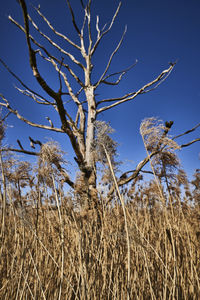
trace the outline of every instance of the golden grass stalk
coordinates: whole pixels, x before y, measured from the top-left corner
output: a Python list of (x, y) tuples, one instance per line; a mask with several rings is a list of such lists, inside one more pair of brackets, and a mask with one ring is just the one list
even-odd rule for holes
[(114, 182), (117, 192), (118, 195), (122, 206), (124, 217), (125, 229), (126, 233), (127, 249), (127, 300), (129, 300), (130, 279), (130, 243), (128, 227), (126, 211), (125, 205), (123, 197), (123, 195), (121, 195), (114, 172), (110, 158), (110, 157), (107, 151), (105, 146), (103, 144), (104, 149), (108, 162), (109, 166)]

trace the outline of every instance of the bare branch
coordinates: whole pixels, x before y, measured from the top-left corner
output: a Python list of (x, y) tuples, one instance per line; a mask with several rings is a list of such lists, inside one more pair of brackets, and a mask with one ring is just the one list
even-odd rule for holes
[(117, 46), (113, 52), (112, 53), (110, 57), (104, 72), (103, 73), (100, 78), (98, 82), (95, 84), (95, 88), (99, 87), (98, 86), (102, 81), (107, 73), (108, 70), (111, 64), (113, 58), (115, 54), (116, 54), (120, 47), (122, 43), (127, 30), (127, 27), (125, 27), (125, 29), (119, 42)]
[(12, 112), (8, 112), (2, 119), (1, 121), (4, 122), (11, 113)]
[(30, 142), (34, 144), (35, 145), (39, 145), (41, 148), (42, 144), (39, 140), (35, 140), (29, 136), (29, 138)]
[(15, 152), (22, 153), (30, 155), (39, 156), (39, 153), (37, 152), (29, 151), (21, 149), (9, 148), (2, 148), (1, 151), (7, 152), (12, 151), (10, 152)]
[(20, 140), (17, 139), (17, 142), (21, 150), (25, 150), (24, 149), (20, 141)]
[(68, 37), (61, 33), (56, 30), (52, 25), (49, 20), (45, 17), (43, 13), (41, 13), (40, 9), (39, 9), (35, 7), (34, 8), (37, 12), (42, 18), (53, 32), (58, 36), (61, 37), (70, 44), (76, 48), (76, 49), (81, 50), (80, 46), (79, 46), (68, 38)]
[(70, 187), (74, 188), (74, 182), (72, 181), (71, 180), (69, 176), (65, 170), (58, 162), (54, 162), (54, 164), (60, 172), (61, 176), (62, 174), (64, 178), (64, 182), (66, 182)]
[(101, 32), (99, 28), (99, 17), (97, 14), (96, 20), (96, 24), (97, 36), (97, 40), (100, 38)]
[(85, 8), (83, 2), (83, 0), (80, 0), (82, 8), (84, 9)]
[(185, 132), (174, 137), (172, 138), (175, 139), (176, 139), (190, 133), (196, 130), (200, 125), (200, 123), (199, 123), (191, 129), (186, 131), (187, 132)]
[[(41, 57), (45, 60), (49, 62), (55, 67), (56, 64), (55, 61), (57, 62), (66, 68), (73, 77), (82, 88), (84, 87), (84, 84), (83, 83), (79, 78), (69, 66), (69, 65), (62, 63), (63, 62), (56, 59), (55, 58), (50, 56), (51, 57), (46, 57), (40, 52), (42, 51), (37, 51)], [(59, 69), (55, 68), (58, 73), (61, 74), (58, 70)], [(62, 95), (64, 94), (68, 94), (66, 93), (61, 93)], [(64, 74), (63, 72), (62, 74)]]
[[(46, 48), (35, 40), (32, 35), (29, 34), (29, 36), (32, 42), (45, 52), (47, 56), (52, 58), (56, 61), (60, 63), (60, 60), (59, 60), (48, 52)], [(10, 16), (8, 16), (8, 19), (22, 31), (25, 33), (25, 30), (23, 26), (21, 25), (15, 20)]]
[(79, 107), (76, 114), (75, 122), (75, 126), (78, 127), (78, 125), (80, 118), (80, 114)]
[(77, 126), (76, 122), (73, 121), (73, 120), (66, 110), (65, 109), (65, 113), (68, 119), (68, 122), (69, 124), (72, 129), (73, 133), (76, 137), (79, 137), (80, 135), (80, 131)]
[(115, 98), (109, 98), (101, 100), (97, 102), (97, 106), (98, 106), (102, 103), (112, 102), (122, 100), (127, 98), (128, 97), (132, 96), (136, 94), (136, 92), (131, 92), (123, 96)]
[[(162, 72), (157, 78), (150, 82), (145, 85), (136, 92), (127, 94), (122, 97), (122, 100), (117, 101), (114, 103), (108, 106), (103, 107), (97, 110), (97, 113), (101, 113), (102, 112), (118, 105), (125, 102), (129, 101), (133, 99), (140, 94), (147, 92), (147, 90), (150, 87), (154, 86), (154, 85), (159, 83), (161, 80), (164, 81), (166, 79), (173, 69), (175, 65), (176, 64), (171, 64), (169, 68), (163, 71)], [(113, 98), (109, 99), (103, 100), (103, 102), (114, 101), (120, 99), (118, 98), (115, 99)], [(156, 87), (154, 87), (149, 90), (148, 91), (152, 90)], [(99, 101), (99, 103), (102, 103), (102, 101)], [(157, 85), (156, 86), (157, 88)]]
[(73, 92), (72, 88), (65, 73), (61, 71), (57, 65), (54, 60), (51, 59), (51, 62), (54, 67), (55, 67), (56, 71), (60, 73), (60, 74), (63, 78), (66, 86), (68, 90), (70, 96), (77, 105), (81, 105), (81, 104), (79, 100)]
[[(113, 73), (104, 77), (101, 82), (102, 83), (109, 85), (118, 85), (120, 82), (123, 76), (134, 67), (136, 66), (134, 65), (136, 65), (138, 61), (136, 59), (136, 62), (127, 68), (121, 71)], [(117, 75), (118, 75), (119, 75), (118, 80), (117, 80), (114, 82), (108, 82), (107, 79), (112, 77)]]
[(29, 56), (30, 64), (34, 76), (40, 85), (47, 94), (53, 98), (56, 99), (57, 95), (48, 85), (42, 77), (39, 72), (37, 66), (35, 51), (32, 49), (29, 34), (29, 25), (27, 8), (24, 0), (19, 0), (23, 13), (25, 29), (26, 39), (28, 47), (29, 52)]
[[(82, 86), (76, 94), (76, 97), (78, 97), (83, 90)], [(82, 101), (81, 103), (83, 103)]]
[[(200, 128), (200, 123), (198, 123), (198, 124), (193, 127), (193, 128), (188, 130), (183, 133), (176, 136), (172, 138), (174, 140), (178, 138), (188, 134), (195, 131), (199, 126)], [(185, 144), (180, 145), (181, 148), (183, 148), (191, 145), (196, 142), (200, 141), (200, 138), (197, 138)]]
[(64, 131), (62, 129), (58, 128), (51, 128), (50, 126), (46, 126), (41, 124), (39, 124), (32, 122), (25, 118), (21, 115), (19, 114), (17, 110), (12, 109), (7, 99), (1, 94), (0, 93), (0, 97), (3, 99), (5, 103), (0, 103), (0, 106), (2, 106), (6, 108), (12, 113), (15, 115), (16, 115), (16, 117), (29, 125), (33, 126), (34, 127), (40, 128), (48, 130), (50, 130), (63, 133)]
[(73, 62), (83, 69), (84, 71), (84, 66), (70, 53), (66, 51), (62, 48), (49, 37), (40, 30), (39, 28), (29, 15), (27, 15), (27, 16), (35, 29), (40, 33), (40, 35), (44, 37), (48, 42), (62, 53), (69, 57), (72, 61)]
[(69, 0), (66, 0), (71, 14), (72, 20), (72, 24), (73, 22), (74, 27), (80, 37), (81, 33), (76, 23), (74, 13), (73, 11), (70, 3)]
[[(135, 168), (134, 170), (130, 170), (125, 172), (120, 176), (119, 180), (126, 179), (128, 174), (133, 173), (136, 171)], [(152, 171), (144, 170), (140, 170), (141, 173), (148, 174), (152, 174), (153, 176), (153, 172)]]
[(60, 85), (59, 92), (60, 96), (62, 93), (62, 83), (61, 74), (60, 74), (63, 63), (63, 58), (62, 58), (60, 66), (58, 73), (59, 81)]
[[(65, 112), (65, 111), (62, 100), (59, 94), (54, 92), (47, 84), (41, 76), (38, 70), (36, 61), (35, 52), (31, 47), (30, 39), (29, 34), (29, 30), (28, 15), (26, 5), (24, 0), (19, 0), (23, 11), (26, 38), (29, 52), (30, 65), (33, 71), (33, 74), (36, 78), (38, 82), (43, 89), (45, 91), (53, 98), (55, 99), (57, 106), (62, 125), (62, 127), (63, 128), (59, 129), (59, 133), (64, 131), (69, 137), (73, 148), (80, 162), (80, 165), (82, 165), (84, 161), (83, 156), (81, 152), (75, 136), (72, 130), (71, 129), (69, 124), (66, 119)], [(58, 129), (57, 128), (53, 128), (46, 126), (33, 123), (26, 120), (20, 115), (19, 116), (18, 112), (13, 110), (12, 112), (16, 114), (18, 118), (19, 118), (30, 125), (37, 127), (43, 128), (47, 128), (53, 131), (57, 131)]]
[(90, 8), (91, 4), (91, 0), (89, 0), (88, 3), (88, 4), (85, 10), (87, 14), (88, 24), (88, 35), (89, 41), (88, 54), (92, 53), (91, 52), (92, 46), (92, 42), (91, 27), (91, 12)]
[(28, 97), (33, 99), (36, 103), (44, 105), (50, 105), (55, 106), (55, 102), (51, 102), (43, 98), (41, 98), (37, 96), (28, 90), (23, 90), (21, 89), (16, 86), (15, 87), (19, 92)]
[(7, 70), (20, 84), (32, 94), (35, 94), (33, 95), (40, 97), (38, 98), (45, 100), (43, 101), (47, 100), (45, 99), (39, 94), (31, 89), (16, 75), (7, 65), (0, 57), (0, 62)]
[[(148, 171), (144, 171), (142, 170), (145, 165), (149, 162), (152, 157), (160, 153), (164, 150), (166, 145), (162, 146), (163, 145), (159, 144), (155, 151), (152, 152), (144, 159), (138, 164), (135, 170), (124, 172), (120, 177), (117, 183), (119, 185), (117, 186), (122, 186), (128, 183), (134, 179), (138, 176), (140, 172), (147, 173), (151, 173)], [(200, 138), (197, 138), (185, 144), (179, 145), (180, 148), (183, 148), (191, 145), (197, 142), (200, 142)], [(115, 188), (113, 184), (108, 194), (108, 202), (111, 201), (113, 193)], [(200, 126), (200, 124), (198, 124), (190, 130), (187, 131), (183, 134), (178, 135), (177, 137), (179, 137), (185, 134), (189, 133), (193, 131), (198, 127)], [(166, 129), (163, 134), (166, 135), (170, 129), (173, 123), (174, 122), (167, 122), (168, 125), (169, 123), (169, 127), (166, 127)], [(133, 173), (129, 176), (126, 175), (130, 173)]]
[(31, 148), (35, 149), (35, 146), (33, 142), (32, 143), (32, 139), (31, 138), (30, 143)]
[[(45, 52), (48, 57), (51, 58), (57, 62), (57, 63), (61, 64), (61, 61), (51, 54), (47, 50), (44, 46), (39, 43), (29, 34), (29, 36), (32, 42)], [(63, 63), (63, 65), (77, 81), (82, 87), (83, 84), (79, 78), (78, 77), (67, 64)], [(9, 20), (21, 30), (25, 33), (25, 29), (16, 21), (10, 16), (9, 15)], [(36, 52), (40, 54), (41, 57), (47, 60), (47, 58), (41, 55), (41, 52), (37, 51)]]
[(86, 8), (84, 8), (85, 14), (84, 15), (83, 22), (81, 30), (81, 39), (83, 39), (84, 31), (85, 26), (87, 17), (87, 12)]
[[(120, 2), (115, 12), (115, 14), (114, 14), (109, 26), (105, 31), (101, 31), (100, 34), (98, 28), (97, 30), (98, 34), (97, 35), (97, 39), (91, 51), (91, 55), (93, 55), (95, 52), (99, 44), (102, 39), (111, 29), (119, 12), (121, 6), (121, 2)], [(98, 22), (99, 24), (99, 19)]]
[(51, 126), (51, 128), (54, 128), (53, 122), (51, 120), (48, 116), (46, 118)]
[(195, 139), (186, 144), (183, 144), (179, 146), (182, 148), (192, 145), (192, 144), (197, 142), (200, 141), (200, 138), (196, 138), (198, 139)]
[[(155, 151), (151, 153), (137, 165), (136, 169), (132, 172), (134, 173), (128, 177), (126, 176), (120, 176), (123, 177), (119, 179), (117, 183), (119, 187), (124, 185), (130, 182), (137, 177), (143, 168), (149, 161), (152, 157), (159, 153), (161, 151)], [(108, 199), (107, 202), (108, 203), (112, 200), (112, 196), (114, 192), (115, 188), (114, 184), (109, 191), (107, 198)], [(125, 172), (124, 175), (126, 174)]]
[[(62, 123), (62, 127), (61, 132), (65, 131), (69, 137), (73, 148), (77, 156), (79, 163), (80, 168), (84, 167), (84, 159), (83, 154), (81, 149), (83, 149), (82, 142), (83, 138), (81, 136), (76, 139), (75, 133), (70, 127), (70, 125), (65, 116), (66, 112), (64, 108), (62, 100), (59, 94), (52, 91), (44, 81), (40, 75), (37, 68), (36, 60), (35, 56), (36, 52), (32, 50), (30, 42), (29, 31), (28, 16), (25, 3), (23, 0), (20, 1), (23, 11), (25, 26), (25, 33), (29, 51), (30, 63), (34, 75), (44, 90), (55, 99), (57, 106), (59, 115)], [(84, 120), (84, 115), (83, 110), (81, 113), (83, 116), (82, 120)], [(51, 130), (55, 130), (53, 127)], [(71, 92), (71, 97), (72, 95), (72, 90)], [(53, 59), (50, 61), (53, 62)], [(66, 80), (65, 83), (67, 82)]]

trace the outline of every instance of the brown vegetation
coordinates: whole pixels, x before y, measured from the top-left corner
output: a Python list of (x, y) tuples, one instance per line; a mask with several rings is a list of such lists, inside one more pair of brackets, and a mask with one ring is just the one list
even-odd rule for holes
[[(140, 178), (131, 186), (120, 193), (125, 205), (125, 217), (122, 204), (118, 202), (117, 196), (107, 206), (105, 199), (101, 198), (101, 204), (98, 208), (85, 211), (78, 209), (75, 196), (65, 196), (61, 185), (54, 176), (50, 182), (41, 179), (35, 186), (29, 182), (29, 189), (24, 196), (22, 191), (25, 186), (23, 180), (11, 181), (6, 171), (2, 173), (7, 183), (2, 188), (1, 201), (6, 196), (6, 206), (2, 205), (1, 216), (3, 220), (1, 228), (0, 269), (0, 299), (127, 299), (191, 299), (200, 299), (200, 236), (199, 221), (200, 217), (199, 208), (199, 173), (198, 169), (190, 188), (184, 172), (178, 174), (172, 184), (168, 186), (168, 195), (165, 191), (165, 184), (158, 186), (155, 180), (145, 184)], [(15, 189), (16, 182), (22, 183), (21, 189)], [(128, 230), (128, 242), (127, 244), (126, 225)], [(180, 192), (180, 184), (185, 185)], [(129, 254), (130, 260), (126, 260)]]

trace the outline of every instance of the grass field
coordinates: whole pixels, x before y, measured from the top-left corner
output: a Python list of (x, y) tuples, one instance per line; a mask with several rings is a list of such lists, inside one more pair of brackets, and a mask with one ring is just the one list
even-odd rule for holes
[[(138, 208), (137, 198), (125, 203), (126, 225), (124, 219), (124, 212), (121, 204), (115, 203), (106, 207), (102, 204), (99, 209), (79, 212), (67, 203), (67, 198), (62, 198), (58, 206), (44, 206), (20, 208), (16, 208), (10, 198), (10, 205), (2, 210), (1, 242), (0, 251), (0, 299), (8, 300), (15, 299), (186, 299), (200, 299), (200, 230), (199, 226), (200, 216), (199, 208), (181, 204), (174, 206), (159, 204), (149, 207), (148, 197)], [(126, 230), (127, 225), (128, 237)]]

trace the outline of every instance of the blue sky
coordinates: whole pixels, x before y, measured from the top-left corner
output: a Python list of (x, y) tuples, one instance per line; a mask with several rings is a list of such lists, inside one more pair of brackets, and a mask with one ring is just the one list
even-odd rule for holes
[[(104, 69), (108, 58), (117, 44), (126, 24), (128, 29), (124, 42), (118, 54), (113, 60), (112, 71), (118, 71), (130, 65), (137, 59), (138, 63), (135, 68), (130, 71), (117, 88), (107, 87), (99, 89), (99, 97), (106, 98), (121, 95), (136, 90), (159, 75), (161, 71), (167, 68), (169, 62), (178, 60), (176, 67), (166, 81), (155, 91), (137, 97), (134, 101), (123, 104), (102, 114), (100, 119), (110, 121), (111, 125), (116, 131), (113, 136), (120, 144), (118, 149), (119, 157), (124, 163), (123, 170), (133, 169), (136, 164), (145, 157), (145, 152), (139, 132), (140, 123), (145, 118), (155, 116), (165, 121), (174, 120), (174, 125), (171, 133), (175, 135), (183, 132), (191, 128), (200, 122), (200, 4), (199, 0), (162, 0), (127, 0), (122, 2), (120, 12), (111, 32), (104, 40), (95, 56), (94, 63), (96, 70), (94, 77), (99, 76)], [(0, 37), (1, 41), (0, 56), (18, 76), (34, 89), (40, 91), (35, 80), (32, 76), (28, 61), (27, 48), (24, 36), (6, 17), (10, 15), (21, 23), (23, 22), (21, 9), (16, 0), (8, 0), (1, 3), (0, 20)], [(15, 90), (14, 85), (20, 86), (12, 76), (0, 65), (0, 91), (22, 115), (29, 119), (48, 125), (45, 116), (50, 116), (56, 124), (56, 116), (33, 104), (30, 99), (24, 97)], [(76, 35), (71, 25), (71, 21), (65, 0), (60, 1), (50, 0), (34, 0), (27, 2), (29, 11), (38, 24), (42, 24), (42, 30), (49, 32), (46, 26), (42, 23), (29, 4), (37, 5), (41, 3), (41, 10), (58, 30), (76, 41)], [(8, 120), (8, 128), (5, 143), (17, 146), (16, 139), (20, 139), (25, 147), (30, 149), (28, 136), (44, 141), (49, 138), (57, 139), (68, 154), (69, 161), (74, 156), (68, 140), (62, 134), (56, 135), (44, 130), (34, 129), (11, 116)], [(200, 167), (199, 153), (200, 149), (200, 142), (183, 149), (179, 154), (183, 167), (191, 177), (195, 169)], [(100, 17), (100, 22), (102, 26), (110, 20), (118, 4), (118, 0), (93, 0), (92, 9), (94, 13), (94, 20), (97, 13)], [(58, 76), (46, 64), (41, 63), (41, 74), (54, 88), (58, 88)], [(200, 135), (200, 129), (195, 132), (180, 139), (180, 143), (185, 143)], [(73, 0), (73, 7), (76, 12), (78, 22), (81, 21), (80, 4), (79, 0)], [(74, 167), (76, 164), (71, 160)]]

